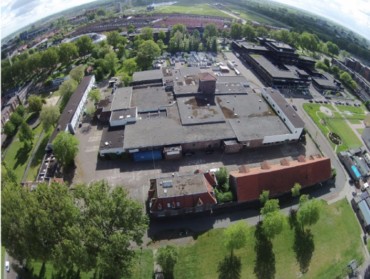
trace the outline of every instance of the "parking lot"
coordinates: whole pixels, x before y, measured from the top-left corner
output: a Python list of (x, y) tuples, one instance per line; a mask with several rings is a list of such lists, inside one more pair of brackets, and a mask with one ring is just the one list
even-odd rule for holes
[(210, 169), (225, 166), (230, 170), (237, 170), (240, 165), (247, 164), (253, 164), (258, 165), (265, 160), (278, 163), (281, 158), (294, 158), (302, 154), (307, 156), (319, 153), (314, 145), (307, 136), (307, 143), (304, 147), (301, 143), (289, 144), (285, 144), (281, 146), (273, 146), (251, 150), (244, 150), (243, 152), (235, 154), (226, 154), (221, 151), (216, 151), (211, 154), (207, 154), (203, 151), (200, 151), (191, 156), (184, 156), (181, 160), (171, 161), (161, 160), (136, 163), (130, 159), (104, 160), (98, 159), (98, 153), (102, 132), (102, 128), (92, 124), (89, 130), (81, 128), (76, 133), (80, 143), (78, 155), (76, 159), (76, 171), (73, 179), (73, 183), (88, 183), (94, 181), (105, 179), (113, 186), (121, 185), (128, 190), (131, 197), (143, 203), (145, 202), (149, 185), (149, 179), (159, 176), (173, 175), (171, 173), (193, 173), (197, 170), (206, 171)]

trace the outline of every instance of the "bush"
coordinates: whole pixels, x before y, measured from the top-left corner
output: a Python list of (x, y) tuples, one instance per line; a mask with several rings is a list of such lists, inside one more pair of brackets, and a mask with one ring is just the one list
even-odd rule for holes
[(216, 198), (219, 204), (220, 203), (224, 203), (233, 201), (233, 193), (230, 191), (226, 192), (222, 192), (216, 189), (215, 190)]

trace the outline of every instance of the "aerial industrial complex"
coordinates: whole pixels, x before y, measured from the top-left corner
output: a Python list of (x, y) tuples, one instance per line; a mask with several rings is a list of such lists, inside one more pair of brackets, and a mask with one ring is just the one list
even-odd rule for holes
[(223, 76), (218, 79), (210, 72), (202, 72), (200, 68), (191, 68), (169, 69), (168, 68), (138, 73), (134, 73), (132, 87), (113, 89), (114, 93), (98, 105), (98, 118), (111, 127), (104, 130), (100, 148), (100, 155), (130, 153), (134, 160), (170, 159), (180, 157), (185, 153), (197, 150), (211, 151), (222, 148), (227, 153), (237, 152), (244, 148), (254, 148), (266, 145), (277, 144), (299, 140), (303, 131), (304, 123), (282, 96), (279, 92), (270, 88), (262, 89), (262, 93), (250, 88), (246, 79), (240, 76)]

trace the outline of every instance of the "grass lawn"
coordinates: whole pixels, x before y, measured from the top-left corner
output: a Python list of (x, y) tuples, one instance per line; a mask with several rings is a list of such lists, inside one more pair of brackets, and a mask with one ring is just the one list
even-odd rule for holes
[[(268, 278), (261, 275), (262, 272), (267, 272), (271, 277), (288, 279), (300, 277), (300, 269), (295, 251), (300, 251), (303, 258), (309, 263), (308, 270), (301, 278), (341, 278), (348, 262), (353, 259), (363, 262), (363, 257), (361, 247), (361, 230), (349, 204), (345, 199), (329, 206), (323, 202), (323, 209), (318, 223), (311, 228), (313, 239), (313, 251), (311, 255), (310, 249), (306, 249), (308, 241), (301, 239), (297, 241), (299, 249), (294, 250), (295, 232), (287, 225), (281, 234), (272, 241), (272, 246), (256, 247), (255, 227), (250, 228), (247, 246), (234, 253), (241, 258), (241, 278)], [(210, 279), (218, 278), (217, 265), (229, 253), (222, 243), (223, 229), (214, 229), (199, 236), (195, 244), (179, 248), (179, 259), (175, 269), (175, 279), (181, 279), (189, 278)], [(256, 261), (257, 256), (262, 259), (263, 263)], [(259, 271), (260, 277), (256, 275), (255, 271)]]
[[(143, 249), (142, 252), (138, 251), (137, 254), (137, 258), (133, 269), (133, 273), (131, 277), (124, 277), (121, 279), (152, 279), (154, 263), (153, 258), (153, 254), (151, 249)], [(28, 276), (30, 277), (25, 276), (25, 278), (35, 278), (40, 275), (40, 271), (42, 266), (42, 262), (31, 262), (30, 266), (30, 270), (32, 270), (32, 276)], [(54, 272), (53, 266), (50, 264), (45, 264), (45, 276), (40, 278), (47, 279), (51, 279), (56, 278)], [(93, 272), (85, 273), (80, 273), (80, 279), (93, 279)]]
[(28, 181), (32, 181), (35, 180), (39, 169), (43, 158), (45, 154), (45, 149), (49, 139), (50, 135), (50, 133), (47, 133), (46, 135), (45, 133), (38, 148), (32, 161), (27, 175), (27, 179)]
[[(332, 147), (338, 152), (345, 150), (362, 146), (362, 144), (360, 140), (353, 131), (348, 125), (345, 121), (341, 114), (335, 111), (333, 107), (330, 105), (308, 104), (304, 104), (303, 107), (305, 111), (306, 111), (328, 140)], [(329, 140), (328, 135), (329, 132), (333, 132), (339, 135), (342, 140), (342, 144), (336, 147), (336, 145)], [(333, 112), (333, 116), (329, 116), (321, 112), (320, 109), (321, 106), (327, 107), (329, 109)]]
[(26, 167), (28, 162), (29, 157), (32, 153), (32, 151), (38, 139), (38, 138), (42, 131), (42, 125), (38, 125), (34, 130), (33, 128), (34, 136), (34, 140), (33, 144), (31, 148), (26, 148), (23, 143), (19, 141), (18, 136), (18, 132), (14, 137), (13, 141), (6, 150), (5, 153), (4, 160), (7, 164), (14, 172), (17, 178), (17, 182), (20, 183)]
[(346, 118), (350, 123), (355, 124), (361, 124), (361, 122), (365, 119), (366, 113), (362, 107), (346, 106), (340, 105), (335, 106), (342, 112), (342, 116)]
[(215, 8), (209, 5), (204, 3), (202, 4), (196, 4), (189, 2), (189, 4), (186, 4), (182, 2), (174, 5), (157, 7), (155, 8), (155, 12), (164, 13), (174, 13), (191, 14), (206, 15), (213, 16), (226, 17), (230, 17), (230, 16)]

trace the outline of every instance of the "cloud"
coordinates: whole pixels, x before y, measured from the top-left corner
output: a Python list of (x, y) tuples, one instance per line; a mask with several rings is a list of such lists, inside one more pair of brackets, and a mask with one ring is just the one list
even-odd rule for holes
[(329, 19), (350, 29), (360, 34), (366, 38), (370, 40), (370, 5), (368, 0), (353, 0), (349, 1), (345, 0), (274, 0), (274, 1), (282, 3), (308, 11), (324, 17)]

